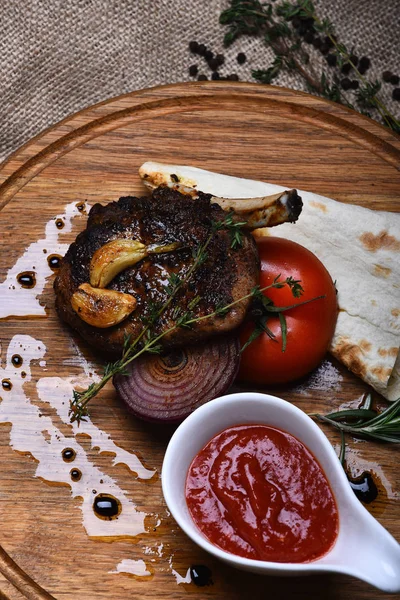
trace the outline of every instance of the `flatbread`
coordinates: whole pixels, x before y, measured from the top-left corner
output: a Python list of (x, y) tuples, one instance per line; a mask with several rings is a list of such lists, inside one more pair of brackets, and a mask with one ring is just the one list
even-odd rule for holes
[[(391, 402), (400, 397), (400, 214), (371, 210), (354, 205), (346, 204), (309, 192), (299, 191), (304, 203), (302, 214), (296, 224), (284, 224), (274, 228), (259, 229), (254, 232), (256, 236), (272, 235), (296, 241), (306, 247), (318, 256), (330, 273), (338, 290), (339, 315), (330, 351), (334, 356)], [(223, 175), (187, 166), (167, 165), (149, 162), (142, 165), (139, 172), (144, 181), (160, 184), (170, 184), (179, 180), (179, 184), (221, 197), (236, 198), (263, 196), (285, 191), (281, 186)]]

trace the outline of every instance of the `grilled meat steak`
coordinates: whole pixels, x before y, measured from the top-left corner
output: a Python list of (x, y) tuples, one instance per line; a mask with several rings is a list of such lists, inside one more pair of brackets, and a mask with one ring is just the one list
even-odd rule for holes
[[(195, 199), (167, 187), (160, 187), (153, 191), (152, 196), (140, 198), (126, 197), (105, 206), (96, 203), (90, 211), (86, 229), (79, 234), (64, 258), (54, 285), (56, 296), (56, 307), (60, 317), (81, 334), (87, 342), (106, 354), (120, 355), (127, 335), (134, 340), (140, 333), (154, 310), (166, 302), (169, 297), (167, 287), (172, 273), (183, 278), (193, 264), (195, 252), (209, 237), (214, 222), (222, 222), (228, 215), (219, 205), (210, 201), (212, 196), (199, 192)], [(182, 287), (152, 329), (157, 334), (171, 328), (193, 299), (199, 296), (200, 300), (191, 310), (194, 317), (200, 317), (248, 294), (258, 281), (259, 261), (255, 242), (249, 232), (243, 232), (242, 247), (233, 250), (231, 232), (223, 227), (213, 235), (206, 251), (206, 259), (194, 272), (188, 284)], [(106, 290), (93, 289), (88, 283), (91, 279), (94, 254), (101, 248), (102, 256), (115, 246), (122, 246), (117, 240), (123, 240), (122, 245), (129, 245), (132, 239), (137, 246), (171, 248), (163, 253), (149, 254), (135, 264), (123, 269), (106, 286)], [(194, 343), (215, 334), (227, 332), (239, 326), (245, 316), (250, 300), (245, 300), (231, 309), (227, 314), (206, 319), (194, 324), (192, 328), (179, 327), (168, 333), (161, 341), (167, 347)], [(114, 325), (93, 326), (97, 308), (103, 302), (95, 294), (102, 296), (105, 291), (112, 298), (113, 294), (122, 298), (122, 320)], [(88, 323), (79, 316), (79, 302), (85, 308), (85, 302), (90, 302)], [(132, 296), (135, 300), (124, 314), (126, 295)], [(290, 220), (295, 220), (301, 209), (301, 199), (297, 197), (297, 214)]]
[[(130, 334), (134, 340), (142, 330), (144, 320), (150, 316), (151, 310), (168, 300), (166, 288), (170, 276), (173, 272), (183, 278), (193, 263), (193, 253), (209, 236), (213, 221), (222, 221), (227, 215), (217, 204), (210, 204), (210, 196), (202, 194), (195, 200), (167, 188), (159, 188), (149, 197), (140, 198), (126, 197), (105, 206), (96, 203), (90, 211), (86, 229), (80, 233), (66, 254), (55, 282), (56, 306), (59, 316), (80, 333), (87, 342), (101, 351), (117, 355), (121, 353), (125, 336)], [(160, 319), (154, 330), (160, 332), (172, 327), (177, 317), (177, 307), (185, 311), (189, 303), (198, 295), (202, 299), (192, 311), (196, 317), (212, 312), (217, 306), (224, 305), (249, 293), (252, 287), (257, 284), (259, 263), (255, 242), (250, 234), (244, 234), (242, 247), (236, 250), (231, 249), (231, 235), (223, 228), (213, 236), (207, 250), (207, 260), (196, 269), (188, 285), (182, 288)], [(135, 310), (119, 324), (103, 329), (92, 326), (82, 320), (72, 308), (71, 298), (81, 284), (90, 282), (90, 262), (96, 250), (113, 240), (121, 238), (135, 239), (146, 245), (166, 245), (177, 241), (182, 245), (174, 252), (149, 255), (135, 265), (124, 270), (112, 280), (107, 289), (131, 294), (138, 301)], [(179, 328), (165, 336), (162, 343), (167, 346), (188, 344), (205, 338), (214, 333), (222, 333), (237, 327), (242, 321), (249, 302), (245, 301), (231, 310), (228, 315), (204, 320), (196, 323), (193, 329)]]

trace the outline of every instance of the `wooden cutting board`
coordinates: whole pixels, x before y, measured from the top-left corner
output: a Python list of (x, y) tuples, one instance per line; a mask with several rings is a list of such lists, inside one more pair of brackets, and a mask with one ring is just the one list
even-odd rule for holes
[[(119, 600), (125, 598), (211, 598), (216, 600), (249, 598), (350, 600), (384, 598), (384, 594), (353, 578), (333, 575), (286, 579), (255, 576), (237, 571), (217, 562), (194, 546), (177, 527), (163, 503), (159, 473), (171, 430), (142, 423), (129, 416), (118, 401), (111, 385), (92, 403), (90, 425), (74, 432), (65, 416), (71, 379), (101, 371), (101, 362), (55, 315), (52, 288), (53, 272), (48, 265), (48, 257), (62, 252), (85, 225), (85, 206), (117, 199), (121, 195), (144, 193), (137, 169), (146, 160), (185, 164), (316, 192), (346, 203), (355, 203), (374, 209), (399, 210), (400, 182), (400, 140), (372, 121), (333, 103), (283, 88), (224, 82), (200, 82), (160, 87), (137, 92), (94, 106), (62, 121), (25, 145), (3, 164), (0, 173), (0, 309), (11, 316), (1, 321), (2, 378), (12, 383), (0, 389), (0, 520), (0, 597), (9, 599), (36, 598)], [(348, 439), (348, 462), (352, 475), (371, 470), (379, 490), (378, 498), (367, 508), (396, 537), (400, 540), (400, 489), (397, 448)], [(305, 411), (327, 411), (340, 406), (357, 406), (368, 387), (329, 357), (314, 373), (296, 385), (268, 390), (294, 402)], [(118, 520), (104, 521), (95, 516), (91, 507), (94, 496), (112, 491), (123, 506)], [(204, 587), (182, 581), (191, 565), (205, 565), (212, 571), (212, 583)], [(30, 282), (17, 277), (24, 271), (35, 274), (37, 284), (32, 290), (22, 286)], [(69, 446), (78, 453), (70, 464), (62, 460), (62, 452)], [(81, 483), (72, 480), (70, 470), (81, 468)], [(337, 449), (338, 436), (325, 429)]]

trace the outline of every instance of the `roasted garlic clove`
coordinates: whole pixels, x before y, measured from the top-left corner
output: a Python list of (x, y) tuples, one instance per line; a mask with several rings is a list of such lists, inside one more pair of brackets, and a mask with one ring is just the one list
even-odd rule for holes
[(107, 328), (117, 324), (124, 320), (128, 315), (132, 313), (138, 303), (132, 295), (123, 293), (118, 291), (95, 288), (84, 282), (72, 296), (71, 303), (73, 309), (83, 321), (97, 328)]
[(182, 243), (180, 242), (172, 242), (172, 243), (161, 245), (154, 244), (147, 247), (148, 254), (156, 254), (167, 253), (172, 252), (180, 248), (182, 248)]
[(104, 288), (123, 270), (135, 264), (147, 256), (148, 252), (146, 246), (137, 240), (123, 239), (116, 239), (99, 248), (93, 255), (90, 266), (90, 284), (96, 288)]
[(116, 239), (104, 245), (95, 252), (92, 258), (90, 266), (90, 283), (93, 287), (100, 288), (104, 288), (123, 270), (134, 265), (141, 260), (150, 254), (172, 252), (181, 246), (181, 243), (175, 242), (169, 244), (146, 246), (137, 240), (123, 239)]

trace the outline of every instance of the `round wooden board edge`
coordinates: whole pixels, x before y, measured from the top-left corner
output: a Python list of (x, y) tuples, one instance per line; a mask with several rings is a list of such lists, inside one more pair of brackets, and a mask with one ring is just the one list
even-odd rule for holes
[[(57, 600), (37, 583), (20, 567), (18, 565), (0, 545), (0, 572), (21, 594), (29, 600)], [(8, 600), (7, 596), (3, 592), (3, 597)]]
[[(289, 110), (288, 118), (302, 117), (314, 126), (336, 129), (337, 133), (347, 136), (357, 143), (364, 145), (400, 171), (400, 137), (373, 120), (341, 105), (303, 92), (281, 87), (242, 82), (237, 83), (219, 82), (189, 82), (157, 86), (135, 91), (103, 101), (71, 115), (40, 133), (11, 154), (0, 166), (0, 210), (13, 195), (10, 188), (20, 189), (31, 177), (24, 177), (24, 167), (26, 163), (39, 162), (44, 150), (56, 150), (62, 148), (64, 138), (77, 137), (83, 127), (96, 123), (127, 108), (133, 109), (138, 106), (174, 99), (178, 101), (184, 98), (208, 99), (214, 97), (228, 97), (242, 99), (248, 97), (271, 103), (285, 104)], [(5, 190), (8, 198), (4, 200)], [(295, 113), (290, 115), (290, 108)]]
[[(100, 122), (109, 116), (124, 109), (128, 105), (150, 104), (164, 99), (179, 98), (180, 92), (185, 96), (190, 89), (190, 96), (198, 98), (207, 98), (220, 95), (225, 96), (229, 94), (233, 97), (251, 97), (293, 106), (299, 109), (303, 107), (309, 114), (309, 121), (316, 126), (322, 126), (318, 118), (326, 119), (328, 123), (342, 122), (344, 130), (351, 136), (351, 131), (357, 136), (364, 136), (374, 152), (374, 139), (380, 151), (376, 152), (385, 159), (385, 148), (387, 161), (400, 170), (400, 138), (376, 122), (336, 103), (302, 92), (276, 86), (268, 86), (251, 83), (199, 82), (187, 82), (154, 87), (135, 91), (97, 103), (69, 116), (39, 133), (9, 156), (0, 166), (0, 211), (2, 206), (1, 193), (6, 187), (11, 192), (3, 206), (33, 177), (23, 177), (23, 165), (30, 161), (39, 160), (43, 150), (60, 148), (67, 137), (79, 136), (80, 130), (93, 121)], [(0, 545), (0, 572), (11, 583), (29, 600), (56, 600), (41, 587), (24, 572)]]

